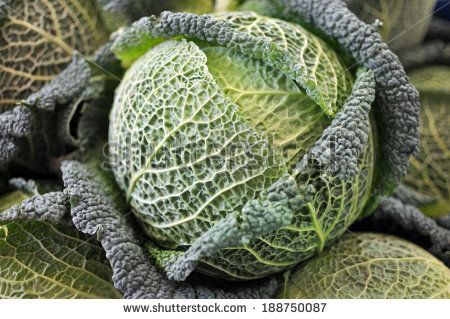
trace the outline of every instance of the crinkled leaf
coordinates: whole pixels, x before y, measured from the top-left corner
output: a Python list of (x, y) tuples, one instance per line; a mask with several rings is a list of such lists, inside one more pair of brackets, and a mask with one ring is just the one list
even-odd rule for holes
[(167, 275), (169, 279), (178, 280), (185, 280), (188, 275), (194, 271), (200, 259), (213, 256), (222, 249), (244, 245), (249, 243), (253, 239), (266, 235), (285, 226), (289, 226), (295, 214), (301, 207), (305, 206), (305, 202), (309, 201), (309, 196), (305, 196), (304, 192), (300, 191), (294, 178), (290, 176), (281, 178), (269, 187), (267, 191), (260, 194), (259, 198), (248, 201), (245, 205), (240, 213), (232, 213), (227, 215), (199, 237), (182, 257), (167, 268)]
[(300, 299), (309, 298), (373, 298), (377, 299), (392, 298), (450, 298), (450, 270), (445, 265), (423, 249), (411, 243), (392, 236), (366, 233), (346, 235), (330, 249), (319, 256), (309, 261), (298, 269), (287, 274), (284, 286), (279, 293), (279, 297)]
[(425, 215), (416, 207), (406, 203), (396, 197), (384, 197), (375, 211), (372, 215), (358, 222), (353, 228), (353, 230), (360, 231), (375, 231), (387, 234), (396, 235), (415, 243), (426, 249), (435, 256), (444, 262), (447, 266), (450, 265), (450, 229), (444, 227), (439, 224), (440, 219), (434, 219)]
[(57, 127), (57, 114), (54, 112), (46, 112), (32, 111), (32, 129), (30, 135), (21, 139), (16, 142), (17, 151), (17, 155), (15, 156), (14, 163), (17, 167), (41, 173), (47, 174), (53, 169), (51, 160), (64, 153), (65, 148), (62, 140), (58, 138)]
[[(367, 147), (371, 133), (372, 127), (370, 115), (371, 106), (375, 98), (375, 83), (372, 71), (361, 69), (357, 73), (357, 79), (354, 84), (351, 96), (348, 98), (342, 109), (333, 120), (330, 126), (325, 129), (320, 139), (318, 139), (308, 155), (310, 161), (317, 162), (328, 172), (333, 176), (337, 176), (343, 180), (353, 177), (358, 174), (359, 168), (358, 161), (365, 148)], [(306, 156), (297, 167), (301, 170), (307, 160)]]
[(32, 124), (33, 118), (33, 114), (28, 108), (21, 106), (17, 106), (12, 109), (4, 112), (0, 114), (0, 168), (3, 170), (11, 160), (12, 161), (19, 151), (18, 143), (20, 144), (21, 139), (29, 135), (33, 128)]
[(93, 77), (81, 95), (73, 97), (70, 103), (61, 106), (57, 114), (57, 126), (58, 138), (62, 140), (66, 145), (76, 147), (83, 152), (96, 145), (98, 142), (107, 138), (108, 124), (108, 118), (113, 96), (110, 92), (116, 87), (108, 85), (103, 77)]
[[(16, 190), (5, 194), (0, 197), (0, 220), (6, 215), (8, 220), (14, 219), (14, 221), (4, 221), (0, 222), (0, 298), (121, 298), (120, 294), (113, 286), (111, 282), (112, 271), (108, 264), (103, 250), (94, 239), (84, 236), (71, 226), (56, 226), (49, 223), (36, 220), (51, 220), (58, 222), (61, 218), (60, 213), (68, 215), (69, 206), (68, 201), (61, 192), (47, 193), (42, 195)], [(27, 184), (36, 187), (36, 183), (30, 180)], [(21, 184), (19, 180), (12, 184)]]
[(108, 47), (103, 47), (95, 54), (94, 63), (90, 63), (79, 55), (75, 55), (68, 67), (52, 80), (44, 85), (40, 90), (32, 94), (23, 102), (29, 106), (31, 114), (28, 125), (33, 128), (26, 138), (17, 140), (16, 147), (19, 152), (14, 164), (42, 173), (59, 173), (60, 157), (65, 155), (76, 147), (82, 151), (106, 138), (108, 121), (108, 113), (114, 96), (110, 94), (117, 84), (117, 77), (108, 70), (119, 71), (116, 64), (116, 60), (112, 58)]
[(378, 177), (374, 189), (373, 194), (387, 195), (392, 194), (406, 173), (410, 156), (418, 152), (419, 146), (419, 103), (417, 90), (411, 85), (397, 56), (389, 50), (387, 45), (383, 42), (375, 26), (364, 23), (351, 13), (343, 1), (315, 0), (278, 0), (282, 5), (283, 11), (276, 15), (286, 19), (301, 20), (305, 23), (312, 24), (329, 37), (334, 38), (341, 48), (347, 50), (357, 62), (374, 73), (376, 85), (376, 96), (377, 100), (376, 109), (377, 126), (379, 127), (377, 137), (380, 142), (380, 157), (378, 170)]
[[(341, 155), (338, 151), (332, 154), (337, 157), (331, 159), (329, 166), (337, 164), (342, 169), (347, 166), (352, 169), (356, 167), (355, 171), (343, 180), (339, 174), (333, 174), (316, 165), (319, 157), (306, 165), (301, 161), (295, 171), (298, 184), (312, 190), (312, 199), (307, 199), (303, 194), (303, 199), (307, 202), (306, 206), (296, 211), (290, 225), (284, 227), (270, 234), (254, 240), (240, 248), (232, 247), (222, 250), (217, 255), (205, 260), (200, 266), (202, 270), (208, 273), (220, 272), (243, 279), (250, 279), (262, 273), (277, 271), (294, 264), (315, 254), (339, 237), (360, 214), (372, 195), (371, 188), (373, 177), (373, 163), (374, 159), (373, 134), (368, 116), (368, 112), (373, 96), (373, 80), (371, 72), (363, 72), (354, 87), (352, 96), (329, 128), (335, 131), (337, 146), (348, 143), (340, 141), (341, 138), (351, 141), (352, 148), (346, 151), (353, 153), (355, 157), (354, 161), (349, 159), (349, 154), (345, 152)], [(352, 135), (345, 132), (352, 126), (359, 128)], [(319, 144), (321, 151), (324, 147), (321, 140)], [(334, 148), (332, 143), (328, 150)]]
[[(218, 220), (235, 210), (242, 210), (243, 204), (239, 197), (252, 198), (286, 172), (279, 154), (273, 154), (273, 164), (264, 162), (271, 156), (269, 142), (265, 135), (253, 129), (236, 114), (237, 106), (224, 96), (220, 88), (209, 73), (206, 64), (206, 56), (194, 43), (183, 40), (179, 42), (166, 42), (154, 48), (135, 63), (125, 76), (117, 91), (115, 103), (111, 115), (109, 142), (113, 170), (120, 187), (126, 192), (130, 202), (145, 225), (146, 232), (165, 246), (172, 247), (191, 243)], [(254, 163), (249, 163), (249, 157), (253, 156)]]
[(240, 285), (228, 285), (224, 283), (214, 283), (209, 279), (196, 277), (184, 283), (178, 283), (168, 280), (145, 255), (143, 250), (140, 246), (141, 240), (139, 234), (135, 231), (137, 226), (125, 215), (126, 209), (123, 201), (110, 173), (103, 164), (102, 157), (98, 153), (85, 160), (88, 164), (83, 164), (73, 161), (64, 163), (62, 168), (66, 194), (71, 197), (71, 213), (76, 227), (81, 231), (88, 234), (96, 234), (103, 246), (113, 269), (113, 279), (115, 286), (123, 292), (125, 298), (264, 298), (273, 297), (278, 285), (277, 281), (273, 278)]
[(216, 255), (201, 262), (198, 267), (204, 272), (210, 274), (219, 274), (229, 278), (252, 279), (283, 270), (317, 254), (341, 236), (355, 220), (359, 217), (371, 195), (371, 185), (373, 177), (373, 148), (371, 135), (369, 141), (358, 162), (359, 170), (358, 174), (351, 178), (344, 181), (335, 176), (307, 171), (298, 176), (298, 185), (307, 185), (314, 190), (312, 200), (303, 208), (295, 212), (291, 224), (260, 238), (255, 239), (241, 247), (231, 247), (222, 250)]

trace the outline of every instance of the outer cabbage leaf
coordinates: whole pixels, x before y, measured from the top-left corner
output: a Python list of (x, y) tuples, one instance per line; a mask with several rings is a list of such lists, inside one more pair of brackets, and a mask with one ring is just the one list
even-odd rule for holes
[(11, 223), (0, 225), (0, 298), (121, 298), (121, 294), (114, 288), (111, 282), (111, 269), (105, 261), (104, 251), (99, 246), (88, 241), (72, 228), (56, 226), (43, 222), (27, 222), (23, 223)]
[(24, 167), (28, 170), (46, 174), (51, 173), (58, 174), (61, 158), (67, 156), (72, 156), (76, 153), (69, 154), (75, 147), (77, 151), (83, 151), (107, 136), (108, 116), (113, 97), (110, 93), (115, 89), (122, 71), (117, 60), (109, 49), (111, 45), (106, 45), (98, 50), (90, 62), (78, 54), (74, 55), (72, 61), (62, 72), (36, 92), (32, 94), (18, 106), (11, 110), (0, 114), (0, 139), (5, 140), (0, 151), (0, 165), (5, 165), (12, 161), (12, 170)]
[[(35, 221), (20, 222), (0, 222), (0, 298), (121, 298), (120, 294), (113, 286), (111, 282), (112, 271), (108, 264), (103, 250), (94, 240), (82, 235), (72, 227), (66, 226), (55, 226), (47, 222)], [(15, 219), (56, 219), (55, 210), (57, 205), (47, 207), (53, 200), (58, 198), (55, 193), (34, 196), (30, 198), (31, 194), (18, 190), (5, 194), (0, 199), (0, 221), (6, 213), (10, 218), (12, 213), (16, 213)], [(66, 209), (58, 208), (63, 212), (68, 213), (68, 202), (66, 201)], [(47, 201), (38, 199), (47, 197)]]
[[(394, 230), (399, 227), (404, 230), (401, 234), (407, 238), (417, 242), (433, 254), (444, 262), (447, 266), (450, 265), (450, 229), (440, 225), (439, 221), (426, 216), (414, 206), (407, 204), (396, 198), (392, 197), (387, 197), (382, 199), (378, 208), (371, 218), (375, 227), (379, 224), (383, 225), (383, 223), (390, 226), (386, 227), (381, 226), (381, 231), (388, 232), (390, 228), (394, 227)], [(419, 234), (422, 236), (417, 236)]]
[[(290, 225), (270, 234), (243, 245), (245, 249), (240, 250), (235, 246), (221, 251), (218, 255), (208, 259), (201, 265), (204, 271), (209, 272), (215, 267), (231, 276), (243, 279), (250, 279), (259, 272), (279, 270), (313, 255), (338, 238), (360, 214), (371, 195), (372, 170), (374, 158), (373, 141), (368, 112), (374, 96), (373, 84), (373, 77), (371, 72), (360, 72), (354, 85), (352, 94), (332, 124), (328, 129), (330, 134), (324, 134), (313, 149), (311, 158), (305, 157), (294, 172), (298, 179), (298, 184), (312, 190), (308, 195), (311, 199), (304, 195), (303, 199), (307, 204), (295, 212)], [(329, 173), (329, 168), (316, 166), (323, 160), (313, 150), (321, 151), (329, 136), (335, 137), (334, 143), (341, 145), (347, 145), (347, 141), (352, 144), (351, 152), (355, 152), (357, 169), (352, 176), (344, 179), (337, 174)], [(334, 152), (330, 160), (325, 153), (321, 155), (331, 161), (330, 166), (336, 161), (342, 169), (350, 162), (349, 155), (345, 153), (339, 156), (341, 150)], [(348, 130), (353, 127), (359, 127), (354, 131), (357, 135), (348, 134)], [(358, 147), (358, 139), (361, 143)], [(250, 253), (245, 252), (246, 248)]]
[(358, 63), (373, 71), (376, 80), (377, 102), (376, 114), (378, 127), (380, 127), (379, 134), (381, 149), (379, 176), (373, 194), (379, 196), (392, 194), (406, 173), (410, 156), (417, 153), (419, 148), (419, 104), (417, 91), (409, 82), (403, 68), (396, 55), (391, 52), (381, 38), (377, 30), (379, 24), (369, 25), (359, 20), (347, 7), (344, 0), (282, 0), (266, 1), (260, 0), (257, 4), (258, 11), (289, 21), (299, 22), (321, 32), (324, 36), (335, 40), (335, 44), (349, 52)]
[(284, 298), (371, 298), (379, 299), (384, 298), (450, 298), (450, 270), (445, 265), (423, 249), (411, 243), (392, 236), (367, 233), (346, 235), (327, 251), (303, 265), (298, 269), (286, 274), (284, 286), (279, 293), (279, 297)]
[(370, 24), (374, 23), (375, 19), (379, 19), (382, 23), (379, 30), (384, 41), (388, 43), (390, 48), (395, 51), (404, 50), (419, 45), (424, 39), (431, 21), (433, 9), (435, 8), (436, 0), (346, 0), (350, 9), (362, 20)]
[(403, 182), (415, 191), (433, 199), (433, 202), (422, 205), (419, 208), (426, 214), (433, 217), (438, 217), (446, 214), (450, 212), (450, 142), (449, 133), (450, 118), (449, 114), (450, 108), (450, 85), (448, 81), (450, 77), (450, 67), (444, 66), (431, 66), (414, 70), (410, 72), (411, 81), (416, 85), (421, 94), (421, 120), (420, 124), (421, 144), (421, 149), (419, 154), (411, 159), (408, 173)]
[[(7, 137), (12, 135), (17, 137), (13, 139), (14, 143), (11, 154), (3, 159), (2, 164), (6, 164), (16, 157), (15, 163), (30, 170), (48, 174), (51, 168), (51, 164), (54, 159), (64, 153), (65, 149), (64, 143), (66, 139), (58, 134), (59, 125), (54, 124), (60, 122), (58, 113), (63, 113), (83, 97), (83, 93), (87, 86), (91, 84), (90, 78), (92, 74), (91, 69), (85, 59), (76, 53), (69, 65), (59, 74), (37, 91), (29, 96), (21, 103), (23, 104), (1, 114), (0, 117), (7, 119), (10, 112), (15, 116), (6, 123), (1, 122), (5, 127), (5, 132), (0, 135)], [(13, 133), (18, 129), (27, 133)]]
[(312, 200), (304, 207), (295, 213), (291, 224), (260, 238), (255, 239), (241, 247), (231, 247), (222, 250), (217, 254), (202, 261), (198, 266), (203, 272), (211, 274), (220, 273), (225, 277), (243, 280), (253, 279), (270, 273), (277, 272), (315, 255), (342, 235), (345, 231), (360, 215), (371, 195), (371, 186), (373, 175), (373, 146), (371, 136), (367, 145), (358, 162), (360, 169), (359, 173), (352, 178), (344, 181), (337, 177), (333, 177), (328, 174), (305, 172), (298, 177), (298, 185), (309, 185), (315, 190)]
[[(84, 245), (95, 250), (91, 253), (86, 250), (86, 269), (109, 282), (111, 275), (110, 270), (102, 271), (104, 265), (98, 266), (95, 261), (96, 252), (100, 251), (92, 237), (79, 236), (72, 228), (50, 226), (49, 224), (37, 221), (48, 220), (63, 222), (61, 212), (67, 216), (70, 210), (75, 226), (82, 232), (91, 235), (96, 234), (105, 249), (114, 271), (113, 279), (114, 285), (124, 293), (124, 297), (135, 298), (273, 298), (279, 283), (274, 277), (242, 285), (232, 285), (222, 282), (212, 282), (210, 278), (195, 277), (184, 283), (178, 283), (167, 280), (164, 276), (145, 256), (142, 248), (137, 245), (141, 239), (138, 233), (134, 232), (136, 225), (124, 216), (126, 208), (107, 167), (98, 152), (85, 154), (84, 160), (87, 164), (72, 161), (63, 163), (63, 178), (66, 184), (65, 192), (56, 192), (40, 195), (35, 192), (47, 187), (30, 180), (16, 179), (11, 180), (10, 184), (21, 189), (4, 196), (0, 199), (0, 207), (8, 210), (0, 214), (0, 220), (15, 221), (9, 224), (0, 224), (1, 233), (10, 225), (17, 224), (14, 228), (22, 229), (24, 224), (18, 224), (16, 220), (35, 220), (25, 224), (42, 232), (41, 236), (47, 236), (46, 228), (50, 227), (52, 234), (41, 241), (43, 246), (61, 234), (53, 234), (53, 230), (65, 231), (63, 240), (57, 242), (62, 245), (69, 241), (73, 233), (78, 241), (76, 246), (67, 258), (76, 255), (74, 263), (83, 264), (84, 257), (78, 256)], [(60, 260), (47, 260), (50, 264), (46, 269), (62, 268)], [(82, 287), (90, 288), (93, 279), (87, 275), (81, 279), (90, 281)], [(9, 268), (4, 268), (0, 274), (0, 287), (2, 287), (1, 276), (11, 272)], [(35, 297), (37, 291), (32, 287), (27, 295)], [(16, 287), (15, 298), (24, 293)], [(92, 294), (98, 292), (103, 286), (97, 285)], [(43, 256), (54, 252), (51, 246)], [(58, 248), (58, 252), (65, 253), (65, 249)], [(103, 294), (95, 297), (108, 297)], [(50, 294), (43, 296), (50, 299)], [(60, 296), (68, 299), (69, 295)], [(25, 251), (26, 247), (18, 247)], [(88, 297), (86, 292), (82, 297)], [(0, 265), (4, 261), (0, 258)], [(63, 280), (70, 280), (66, 276)], [(5, 248), (0, 244), (0, 249)]]
[(4, 109), (13, 105), (35, 92), (61, 72), (70, 61), (74, 50), (87, 55), (92, 54), (99, 45), (107, 39), (107, 34), (94, 1), (86, 0), (33, 0), (29, 1), (19, 0), (15, 1), (2, 2), (2, 9), (6, 12), (1, 21), (0, 46), (0, 109)]
[(17, 146), (21, 139), (22, 138), (28, 136), (32, 130), (32, 121), (33, 117), (32, 112), (27, 108), (22, 106), (18, 106), (10, 110), (8, 110), (0, 114), (0, 169), (3, 170), (7, 163), (9, 163), (17, 154), (19, 150)]

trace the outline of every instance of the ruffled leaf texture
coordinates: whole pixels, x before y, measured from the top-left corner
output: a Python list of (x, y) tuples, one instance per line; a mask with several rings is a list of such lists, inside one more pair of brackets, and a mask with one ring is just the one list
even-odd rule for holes
[(18, 144), (20, 143), (21, 139), (31, 134), (33, 127), (32, 123), (33, 121), (33, 114), (29, 109), (23, 106), (18, 106), (0, 114), (0, 168), (4, 168), (7, 164), (15, 158), (19, 152)]
[(41, 163), (48, 163), (52, 157), (59, 155), (63, 152), (63, 143), (58, 139), (57, 124), (57, 116), (55, 111), (56, 105), (69, 104), (75, 96), (79, 96), (86, 86), (91, 75), (90, 69), (86, 61), (78, 55), (74, 55), (74, 57), (67, 67), (39, 90), (31, 95), (19, 105), (0, 114), (0, 139), (2, 146), (0, 156), (0, 166), (4, 167), (18, 157), (17, 163), (26, 167), (35, 167), (42, 172), (48, 170), (48, 166)]
[[(84, 236), (75, 229), (67, 225), (56, 225), (46, 222), (36, 220), (50, 220), (58, 223), (64, 214), (68, 212), (68, 202), (60, 192), (50, 193), (43, 195), (35, 195), (29, 198), (30, 195), (18, 190), (4, 195), (0, 198), (0, 206), (2, 210), (0, 214), (0, 298), (65, 298), (121, 298), (121, 294), (114, 288), (111, 279), (111, 271), (103, 250), (94, 239)], [(5, 222), (12, 217), (18, 221), (15, 222)], [(15, 207), (9, 208), (18, 202), (23, 202)]]
[(28, 222), (14, 223), (0, 225), (0, 298), (62, 298), (66, 299), (75, 298), (121, 298), (121, 294), (113, 287), (111, 280), (111, 270), (105, 259), (103, 249), (96, 244), (90, 243), (73, 228), (58, 226), (43, 222)]
[(18, 0), (16, 1), (1, 1), (0, 34), (0, 111), (9, 108), (40, 89), (44, 84), (51, 80), (65, 68), (71, 60), (72, 55), (75, 51), (87, 55), (92, 54), (101, 44), (107, 40), (107, 33), (100, 16), (100, 12), (95, 1), (87, 0)]
[(300, 299), (310, 298), (317, 299), (324, 298), (328, 299), (341, 298), (384, 299), (397, 299), (450, 298), (450, 270), (443, 263), (421, 248), (411, 243), (393, 236), (369, 233), (358, 233), (344, 236), (327, 251), (291, 272), (286, 274), (284, 285), (281, 289), (278, 297)]
[[(143, 296), (148, 296), (152, 295), (151, 293), (147, 294), (143, 294), (139, 292), (140, 293), (129, 294), (136, 296), (136, 295)], [(247, 49), (243, 46), (241, 46), (242, 50), (246, 50)], [(134, 288), (133, 289), (140, 289), (135, 287), (137, 287), (136, 285), (132, 287)], [(190, 291), (197, 291), (199, 290), (195, 290), (194, 288)], [(167, 285), (168, 288), (171, 285), (167, 284)], [(260, 54), (257, 52), (253, 54)], [(153, 290), (151, 291), (153, 291), (157, 288), (153, 288)], [(163, 285), (165, 285), (166, 284), (164, 281)], [(172, 290), (169, 291), (174, 291), (171, 287)], [(77, 203), (77, 201), (73, 202), (76, 203)], [(75, 198), (79, 198), (77, 197), (75, 196)], [(171, 294), (169, 293), (168, 293), (169, 295)], [(118, 264), (119, 265), (120, 265), (120, 263)], [(139, 275), (138, 277), (140, 278)], [(138, 281), (140, 282), (139, 279)], [(157, 282), (156, 280), (155, 282)]]

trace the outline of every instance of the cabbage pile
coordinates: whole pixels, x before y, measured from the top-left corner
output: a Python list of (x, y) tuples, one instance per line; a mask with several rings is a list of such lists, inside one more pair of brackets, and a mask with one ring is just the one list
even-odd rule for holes
[[(0, 2), (0, 49), (6, 53), (0, 63), (0, 100), (9, 103), (0, 116), (0, 298), (446, 298), (450, 297), (450, 227), (442, 217), (448, 209), (447, 147), (436, 134), (437, 113), (446, 118), (445, 103), (448, 92), (444, 67), (412, 70), (420, 56), (435, 57), (434, 62), (446, 60), (446, 43), (441, 55), (407, 53), (399, 55), (420, 90), (424, 121), (419, 125), (419, 96), (398, 58), (381, 39), (382, 23), (365, 24), (350, 12), (343, 0), (211, 1), (168, 1), (163, 8), (153, 1), (92, 1), (88, 16), (80, 1), (32, 0), (25, 5), (26, 21), (16, 11), (21, 0)], [(424, 248), (396, 237), (373, 233), (385, 222), (400, 227), (394, 234), (414, 241)], [(51, 17), (50, 23), (34, 26), (33, 13)], [(25, 39), (14, 45), (18, 34), (37, 43), (29, 52)], [(11, 96), (2, 93), (8, 86), (17, 86)], [(427, 238), (422, 243), (405, 231)], [(419, 135), (427, 142), (419, 153)], [(350, 229), (363, 233), (345, 234)], [(32, 64), (20, 58), (26, 55)]]

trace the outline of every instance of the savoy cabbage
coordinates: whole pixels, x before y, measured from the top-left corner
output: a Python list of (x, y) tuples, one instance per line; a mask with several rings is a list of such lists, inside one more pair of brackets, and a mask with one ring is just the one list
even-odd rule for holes
[[(343, 232), (358, 216), (368, 199), (372, 181), (374, 159), (369, 114), (375, 91), (372, 72), (360, 71), (350, 99), (351, 76), (328, 45), (300, 26), (250, 13), (233, 13), (213, 17), (164, 13), (158, 22), (143, 18), (118, 37), (112, 49), (120, 57), (127, 58), (130, 38), (136, 38), (132, 44), (142, 48), (139, 36), (151, 44), (160, 42), (158, 38), (176, 28), (178, 21), (185, 20), (188, 36), (207, 40), (194, 26), (217, 23), (218, 33), (227, 32), (234, 37), (219, 44), (240, 50), (236, 52), (217, 45), (197, 45), (193, 42), (167, 41), (152, 48), (127, 71), (117, 91), (110, 117), (109, 138), (112, 169), (119, 184), (148, 235), (162, 246), (172, 249), (192, 245), (180, 265), (181, 269), (168, 271), (175, 278), (185, 278), (192, 267), (182, 265), (209, 256), (204, 262), (205, 272), (241, 279), (258, 278), (283, 269), (309, 257)], [(325, 152), (336, 143), (344, 143), (348, 139), (356, 149), (341, 151), (337, 145), (331, 156)], [(238, 42), (238, 37), (256, 44), (250, 51)], [(314, 162), (330, 167), (323, 174), (312, 167)], [(349, 130), (356, 126), (359, 130), (356, 135)], [(329, 119), (342, 109), (334, 122)], [(306, 163), (299, 163), (303, 156)]]

